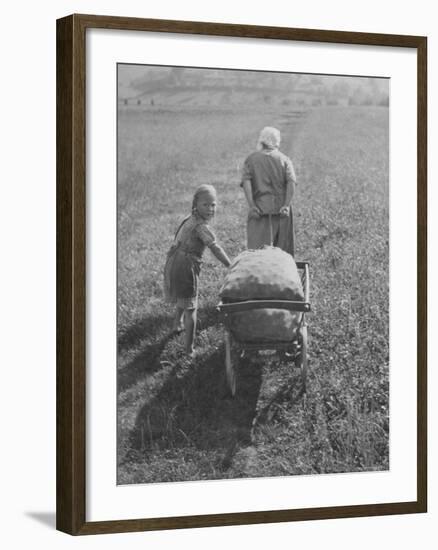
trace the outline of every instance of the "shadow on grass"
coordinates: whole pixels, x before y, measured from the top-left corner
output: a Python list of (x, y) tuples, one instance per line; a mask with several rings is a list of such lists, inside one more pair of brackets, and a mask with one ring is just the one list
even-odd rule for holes
[(173, 334), (169, 333), (156, 342), (147, 346), (131, 361), (122, 369), (118, 370), (117, 381), (118, 392), (122, 392), (133, 386), (142, 378), (146, 375), (151, 375), (158, 371), (161, 367), (159, 360), (162, 352), (166, 345), (174, 336)]
[(252, 427), (256, 412), (257, 403), (262, 381), (262, 366), (245, 359), (241, 359), (238, 371), (238, 391), (234, 399), (230, 398), (225, 384), (223, 347), (219, 347), (208, 353), (200, 360), (174, 370), (154, 399), (143, 407), (138, 414), (135, 427), (131, 435), (131, 449), (144, 455), (151, 451), (155, 453), (167, 450), (184, 453), (184, 449), (214, 456), (212, 465), (217, 472), (224, 471), (230, 467), (233, 456), (240, 446), (245, 446), (251, 443)]
[[(145, 338), (148, 343), (137, 355), (124, 366), (118, 369), (117, 380), (118, 392), (122, 392), (135, 385), (146, 374), (150, 375), (155, 373), (161, 368), (160, 359), (161, 354), (167, 344), (176, 335), (171, 332), (171, 327), (173, 319), (170, 315), (166, 315), (160, 314), (142, 319), (132, 325), (118, 337), (118, 353), (120, 358), (121, 352), (135, 346)], [(199, 315), (198, 331), (207, 329), (217, 323), (217, 314), (214, 307), (206, 307), (199, 310), (198, 317)]]
[(171, 324), (170, 315), (159, 314), (157, 315), (151, 315), (139, 320), (131, 325), (119, 335), (117, 345), (119, 354), (125, 351), (135, 347), (147, 336), (149, 336), (148, 340), (153, 340), (167, 328), (170, 328)]

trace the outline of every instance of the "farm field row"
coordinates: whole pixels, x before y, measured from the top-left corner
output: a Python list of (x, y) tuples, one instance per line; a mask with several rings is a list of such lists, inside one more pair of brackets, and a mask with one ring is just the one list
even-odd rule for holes
[[(388, 109), (381, 107), (317, 108), (302, 114), (264, 107), (257, 112), (176, 110), (161, 112), (119, 109), (118, 133), (118, 484), (381, 470), (388, 469), (389, 407), (388, 288)], [(224, 384), (223, 333), (215, 308), (225, 271), (207, 251), (201, 274), (198, 345), (199, 353), (192, 364), (182, 356), (182, 337), (170, 336), (171, 312), (162, 295), (162, 269), (173, 234), (183, 217), (189, 213), (193, 191), (200, 183), (212, 183), (217, 189), (220, 202), (215, 228), (220, 242), (232, 257), (245, 248), (245, 202), (238, 182), (243, 159), (254, 149), (259, 130), (267, 124), (279, 127), (283, 137), (281, 149), (293, 159), (299, 181), (294, 202), (298, 259), (310, 261), (312, 313), (308, 317), (310, 341), (309, 387), (306, 408), (300, 396), (300, 373), (270, 354), (241, 360), (238, 396), (229, 400)]]

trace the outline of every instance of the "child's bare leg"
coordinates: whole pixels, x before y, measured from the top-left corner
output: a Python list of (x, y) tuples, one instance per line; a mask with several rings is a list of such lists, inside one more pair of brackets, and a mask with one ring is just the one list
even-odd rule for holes
[(185, 335), (186, 352), (190, 355), (193, 354), (194, 348), (194, 343), (196, 331), (197, 309), (193, 308), (194, 309), (186, 309), (184, 313), (184, 322), (186, 334)]
[(184, 312), (184, 308), (178, 307), (177, 306), (175, 313), (173, 324), (173, 331), (177, 332), (181, 332), (184, 328), (183, 319)]

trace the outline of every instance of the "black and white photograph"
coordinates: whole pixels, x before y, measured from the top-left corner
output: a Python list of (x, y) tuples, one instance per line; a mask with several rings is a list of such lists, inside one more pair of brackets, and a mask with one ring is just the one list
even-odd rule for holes
[(372, 75), (334, 75), (166, 66), (117, 64), (117, 485), (388, 471), (390, 421), (389, 398), (389, 152), (390, 80)]

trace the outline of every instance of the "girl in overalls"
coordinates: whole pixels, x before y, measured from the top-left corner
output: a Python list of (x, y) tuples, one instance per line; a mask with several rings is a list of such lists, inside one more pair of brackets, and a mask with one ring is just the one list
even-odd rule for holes
[(200, 185), (194, 195), (192, 205), (192, 214), (185, 219), (177, 230), (174, 241), (168, 253), (164, 271), (164, 285), (166, 301), (176, 304), (173, 329), (176, 333), (185, 329), (185, 347), (188, 355), (193, 357), (196, 328), (198, 297), (198, 284), (203, 252), (207, 246), (226, 268), (230, 266), (230, 259), (222, 248), (216, 241), (216, 237), (209, 224), (215, 214), (217, 203), (216, 189), (210, 185)]

